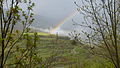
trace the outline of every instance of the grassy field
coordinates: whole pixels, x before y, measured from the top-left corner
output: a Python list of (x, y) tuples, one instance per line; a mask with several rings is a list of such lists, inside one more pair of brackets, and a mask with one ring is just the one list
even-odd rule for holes
[[(88, 47), (82, 46), (84, 45), (78, 43), (74, 45), (70, 43), (73, 41), (64, 38), (67, 38), (65, 37), (61, 37), (61, 36), (56, 38), (56, 36), (55, 35), (51, 35), (46, 33), (38, 33), (37, 47), (36, 47), (35, 51), (37, 54), (38, 60), (43, 60), (39, 62), (43, 64), (41, 65), (48, 65), (45, 63), (49, 63), (51, 65), (47, 68), (113, 68), (111, 63), (110, 63), (106, 60), (103, 58), (97, 57), (89, 53), (88, 49), (86, 48)], [(17, 45), (18, 45), (19, 48), (25, 48), (26, 44), (26, 40), (22, 39), (24, 40), (20, 40)], [(18, 57), (20, 56), (19, 51), (13, 54), (11, 54), (11, 58), (14, 55)], [(13, 58), (11, 59), (9, 59), (8, 64), (15, 61), (11, 61), (15, 58)], [(37, 64), (35, 68), (39, 68), (40, 64)], [(29, 33), (28, 36), (29, 34), (32, 38), (33, 33)], [(16, 45), (15, 49), (17, 47)], [(45, 68), (44, 66), (43, 68)]]
[[(45, 36), (49, 36), (51, 34), (42, 32), (37, 32), (38, 35)], [(25, 34), (34, 35), (34, 33), (24, 33), (25, 36)]]

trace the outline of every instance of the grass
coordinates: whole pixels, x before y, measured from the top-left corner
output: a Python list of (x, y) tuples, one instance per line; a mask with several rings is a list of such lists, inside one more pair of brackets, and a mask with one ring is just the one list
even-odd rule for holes
[[(89, 53), (88, 50), (81, 46), (84, 46), (79, 44), (73, 45), (71, 44), (71, 40), (65, 40), (63, 37), (63, 39), (58, 37), (58, 38), (57, 40), (55, 35), (54, 34), (51, 38), (50, 35), (51, 34), (45, 33), (40, 32), (36, 34), (40, 35), (39, 36), (38, 35), (39, 39), (37, 42), (37, 48), (36, 50), (38, 57), (42, 57), (43, 61), (47, 61), (47, 58), (51, 57), (53, 55), (54, 55), (53, 57), (60, 57), (53, 63), (51, 64), (53, 65), (52, 68), (113, 68), (111, 64), (112, 63), (110, 63), (104, 59), (99, 57), (94, 56)], [(26, 44), (26, 41), (24, 40), (22, 40), (17, 44), (24, 48)], [(29, 35), (30, 35), (30, 36), (35, 34), (33, 33), (24, 33)], [(10, 63), (11, 61), (12, 60), (14, 59), (10, 59)], [(42, 36), (44, 37), (41, 37)], [(17, 54), (18, 56), (18, 53)]]
[[(62, 56), (64, 59), (63, 61), (62, 58), (59, 58), (59, 61), (57, 61), (55, 66), (52, 68), (70, 68), (68, 67), (72, 66), (72, 68), (79, 68), (80, 65), (81, 67), (82, 68), (112, 68), (112, 66), (108, 66), (111, 64), (106, 62), (105, 63), (103, 67), (103, 64), (100, 63), (100, 61), (95, 61), (99, 59), (100, 60), (105, 61), (105, 59), (98, 57), (93, 56), (90, 54), (88, 52), (84, 47), (80, 47), (83, 45), (72, 45), (70, 40), (58, 39), (57, 41), (59, 42), (56, 42), (56, 40), (52, 38), (51, 39), (45, 38), (40, 38), (40, 41), (38, 43), (39, 54), (44, 58), (49, 57), (53, 54), (56, 53), (58, 53), (58, 56)], [(75, 53), (71, 51), (76, 51), (76, 53)]]
[[(51, 34), (42, 32), (37, 32), (38, 35), (45, 36), (49, 36)], [(34, 33), (24, 33), (24, 36), (26, 34), (30, 35), (34, 35)]]

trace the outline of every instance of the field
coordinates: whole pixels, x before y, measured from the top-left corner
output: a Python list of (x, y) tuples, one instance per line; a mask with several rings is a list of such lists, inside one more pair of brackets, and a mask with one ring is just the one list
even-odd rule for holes
[[(37, 55), (38, 56), (34, 59), (36, 59), (40, 62), (39, 63), (35, 65), (37, 66), (34, 68), (39, 68), (41, 66), (45, 66), (40, 68), (113, 68), (110, 62), (105, 59), (100, 57), (96, 57), (95, 55), (90, 54), (88, 48), (82, 44), (78, 43), (76, 44), (72, 44), (72, 40), (68, 40), (70, 39), (67, 37), (51, 35), (46, 33), (38, 33), (38, 39), (36, 45), (37, 45), (35, 50), (34, 51)], [(24, 51), (26, 49), (24, 49), (26, 45), (27, 44), (25, 39), (21, 40), (20, 40), (17, 45), (21, 45), (19, 46), (18, 47), (20, 48)], [(29, 37), (31, 37), (30, 42), (34, 40), (32, 38), (34, 34), (32, 33), (28, 33)], [(16, 56), (19, 57), (19, 52), (20, 51), (16, 52)], [(9, 59), (8, 64), (12, 62), (10, 61), (13, 59)], [(11, 58), (13, 55), (14, 54), (11, 54)], [(11, 65), (11, 68), (12, 68), (13, 65)], [(13, 63), (16, 61), (12, 61)], [(28, 62), (24, 61), (22, 62), (26, 62), (26, 63)], [(15, 47), (16, 49), (17, 46)], [(46, 66), (48, 67), (45, 67)]]
[[(73, 44), (73, 40), (69, 40), (69, 38), (68, 37), (60, 36), (53, 35), (45, 33), (37, 33), (38, 35), (37, 34), (36, 48), (32, 49), (29, 49), (29, 46), (30, 48), (34, 39), (34, 34), (32, 33), (25, 33), (24, 36), (28, 34), (29, 40), (25, 40), (27, 39), (23, 37), (16, 45), (11, 52), (10, 56), (8, 58), (7, 65), (6, 63), (6, 68), (14, 68), (15, 66), (19, 59), (21, 59), (18, 64), (20, 64), (20, 67), (15, 67), (18, 68), (25, 68), (29, 66), (31, 53), (32, 51), (32, 54), (36, 54), (32, 56), (32, 61), (31, 65), (35, 67), (33, 68), (113, 68), (113, 66), (108, 60), (98, 56), (94, 55), (90, 53), (88, 47), (84, 45), (79, 43)], [(28, 47), (28, 50), (25, 49)], [(27, 44), (28, 43), (30, 44)]]

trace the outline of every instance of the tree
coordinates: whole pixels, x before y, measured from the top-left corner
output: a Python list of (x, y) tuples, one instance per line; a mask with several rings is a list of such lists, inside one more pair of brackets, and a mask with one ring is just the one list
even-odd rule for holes
[(71, 40), (71, 44), (76, 45), (79, 40), (80, 42), (79, 38), (80, 40), (80, 33), (78, 33), (75, 31), (71, 32), (70, 31), (69, 35), (72, 41)]
[[(4, 68), (5, 65), (8, 58), (11, 53), (11, 52), (13, 49), (13, 48), (16, 44), (21, 38), (26, 30), (27, 28), (28, 30), (28, 28), (34, 20), (33, 17), (32, 8), (34, 5), (35, 4), (30, 1), (32, 0), (0, 0), (0, 26), (1, 24), (0, 29), (1, 33), (0, 36), (1, 40), (0, 38), (0, 49), (1, 47), (0, 52), (1, 52), (0, 55), (0, 61), (1, 63), (0, 68)], [(23, 26), (24, 27), (20, 27), (23, 29), (19, 32), (19, 31), (15, 29), (15, 25), (16, 26), (19, 24)], [(27, 11), (24, 9), (22, 9), (24, 8), (19, 6), (22, 5), (23, 5), (26, 4)]]
[(119, 0), (86, 0), (81, 2), (84, 4), (81, 6), (77, 4), (77, 2), (74, 3), (76, 4), (78, 8), (77, 10), (83, 15), (84, 15), (84, 22), (81, 23), (83, 24), (76, 23), (76, 25), (79, 25), (83, 27), (88, 28), (89, 31), (91, 31), (91, 32), (87, 32), (83, 31), (84, 34), (86, 35), (89, 45), (95, 46), (96, 49), (102, 49), (100, 50), (105, 52), (95, 52), (92, 50), (95, 54), (97, 54), (101, 55), (105, 57), (111, 61), (115, 68), (120, 68), (120, 50), (119, 52), (120, 46), (119, 47), (120, 43), (120, 37), (119, 39), (120, 35), (120, 27), (119, 29), (120, 25), (120, 4)]

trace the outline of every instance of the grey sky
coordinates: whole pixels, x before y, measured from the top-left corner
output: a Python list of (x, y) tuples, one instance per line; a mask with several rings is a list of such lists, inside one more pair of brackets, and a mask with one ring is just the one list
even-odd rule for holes
[[(36, 4), (34, 8), (34, 12), (36, 21), (34, 22), (32, 26), (36, 27), (37, 28), (47, 29), (51, 27), (53, 28), (54, 27), (67, 17), (72, 13), (75, 12), (77, 7), (76, 6), (74, 3), (75, 0), (34, 0), (35, 4)], [(61, 32), (65, 33), (63, 31), (69, 32), (70, 31), (74, 29), (76, 27), (74, 26), (73, 25), (72, 19), (76, 19), (77, 19), (78, 18), (78, 14), (77, 17), (77, 18), (76, 17), (76, 16), (67, 21), (62, 25), (60, 29), (62, 29), (58, 31)]]

